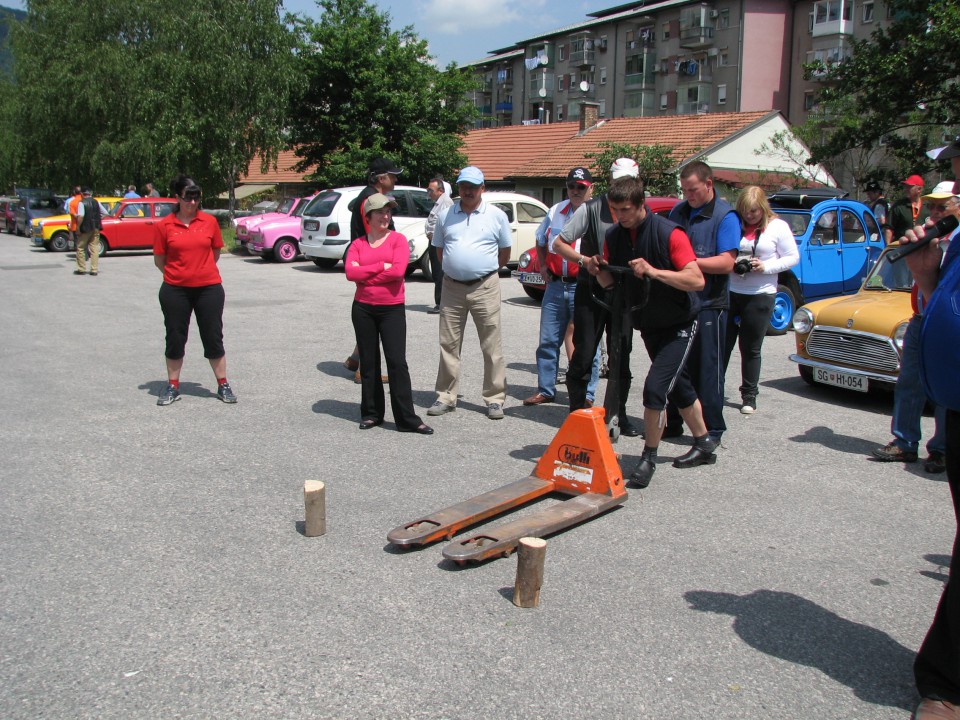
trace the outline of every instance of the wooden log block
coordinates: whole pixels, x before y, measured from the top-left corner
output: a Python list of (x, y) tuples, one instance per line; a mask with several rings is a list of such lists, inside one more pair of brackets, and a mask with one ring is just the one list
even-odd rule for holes
[(532, 537), (525, 537), (520, 539), (518, 547), (518, 562), (513, 601), (517, 607), (534, 608), (538, 606), (543, 577), (545, 557), (547, 542), (543, 539)]
[(322, 481), (308, 480), (304, 484), (305, 524), (305, 536), (310, 537), (324, 535), (326, 531), (325, 502), (325, 485)]

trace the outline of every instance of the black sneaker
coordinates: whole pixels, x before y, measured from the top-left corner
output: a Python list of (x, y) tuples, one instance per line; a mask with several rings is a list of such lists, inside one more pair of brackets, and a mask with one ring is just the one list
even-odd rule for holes
[(169, 405), (180, 399), (180, 391), (173, 384), (168, 384), (160, 394), (157, 403), (158, 406), (164, 406)]
[(875, 449), (871, 452), (872, 457), (877, 461), (886, 462), (899, 462), (910, 463), (915, 462), (918, 458), (917, 452), (913, 451), (907, 451), (900, 448), (894, 440), (883, 447)]
[(218, 398), (224, 402), (230, 404), (237, 403), (237, 398), (228, 382), (218, 385), (217, 394)]
[(928, 473), (936, 474), (945, 472), (945, 457), (944, 453), (937, 451), (931, 451), (928, 458), (925, 460), (924, 467), (925, 471)]

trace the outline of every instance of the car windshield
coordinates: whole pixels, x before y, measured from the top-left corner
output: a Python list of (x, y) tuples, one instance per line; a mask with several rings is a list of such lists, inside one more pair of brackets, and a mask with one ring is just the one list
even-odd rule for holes
[(913, 285), (913, 277), (905, 261), (893, 263), (888, 261), (888, 254), (884, 253), (874, 266), (864, 282), (864, 290), (901, 291), (910, 292)]
[(296, 201), (296, 198), (285, 198), (277, 209), (277, 213), (288, 214)]

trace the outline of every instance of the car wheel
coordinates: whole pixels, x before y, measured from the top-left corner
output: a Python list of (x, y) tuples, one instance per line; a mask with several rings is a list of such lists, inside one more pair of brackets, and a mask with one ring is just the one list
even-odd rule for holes
[(313, 258), (313, 261), (316, 266), (325, 269), (330, 269), (334, 268), (338, 264), (339, 260), (328, 258)]
[(785, 334), (791, 328), (793, 315), (796, 310), (796, 299), (793, 290), (785, 285), (779, 284), (775, 296), (774, 305), (769, 326), (766, 334), (777, 336)]
[(278, 262), (285, 263), (291, 262), (297, 257), (299, 250), (296, 242), (288, 238), (282, 238), (276, 242), (273, 248), (273, 255)]
[(545, 292), (545, 291), (541, 289), (523, 285), (523, 290), (527, 295), (538, 303), (542, 302)]
[(102, 257), (106, 255), (109, 250), (109, 244), (106, 238), (101, 235), (99, 242), (99, 250), (98, 257)]
[(67, 252), (70, 246), (68, 233), (61, 231), (57, 231), (52, 237), (49, 244), (50, 249), (56, 252)]
[(812, 368), (806, 366), (800, 365), (798, 369), (801, 377), (805, 382), (815, 387), (817, 384), (813, 377), (813, 372)]
[(418, 263), (424, 277), (428, 282), (432, 282), (434, 279), (429, 255), (430, 255), (428, 248), (423, 254), (419, 260)]

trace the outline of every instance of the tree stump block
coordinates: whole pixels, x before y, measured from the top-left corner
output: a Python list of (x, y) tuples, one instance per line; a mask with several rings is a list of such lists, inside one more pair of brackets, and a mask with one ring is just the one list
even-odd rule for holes
[(308, 480), (304, 484), (305, 524), (305, 536), (310, 537), (320, 536), (326, 534), (325, 500), (325, 485), (322, 481)]
[(520, 539), (518, 547), (518, 562), (513, 601), (517, 607), (534, 608), (538, 606), (543, 577), (545, 557), (547, 542), (543, 539), (531, 537), (525, 537)]

